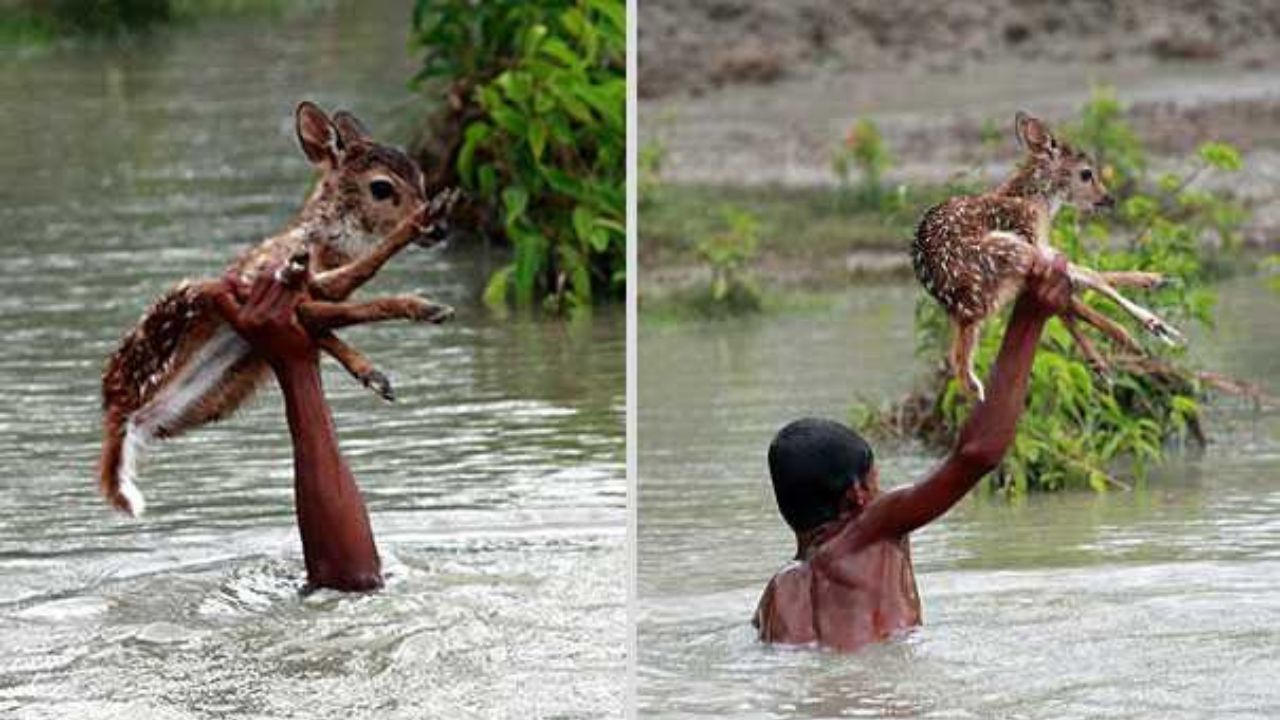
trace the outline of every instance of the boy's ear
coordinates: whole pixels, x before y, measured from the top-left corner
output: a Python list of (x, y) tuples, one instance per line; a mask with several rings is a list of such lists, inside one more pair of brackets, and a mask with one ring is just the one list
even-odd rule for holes
[(296, 130), (303, 152), (312, 164), (323, 167), (336, 167), (341, 159), (343, 146), (337, 129), (333, 123), (321, 109), (309, 101), (303, 101), (298, 106), (295, 113), (296, 121)]
[(843, 500), (849, 508), (855, 509), (859, 511), (864, 508), (872, 500), (871, 493), (864, 483), (855, 481), (846, 489), (843, 496)]
[(1022, 111), (1018, 111), (1015, 117), (1015, 131), (1021, 145), (1029, 152), (1039, 155), (1051, 156), (1057, 152), (1058, 145), (1046, 125), (1038, 119)]
[(859, 482), (855, 482), (851, 489), (857, 506), (861, 509), (866, 507), (873, 499), (870, 490), (865, 483)]

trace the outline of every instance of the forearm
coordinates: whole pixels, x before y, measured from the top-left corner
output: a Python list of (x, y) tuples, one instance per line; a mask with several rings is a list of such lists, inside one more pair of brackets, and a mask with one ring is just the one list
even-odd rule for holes
[(310, 583), (314, 585), (355, 590), (380, 586), (380, 565), (362, 497), (351, 473), (340, 453), (331, 413), (324, 397), (319, 367), (317, 362), (300, 362), (274, 367), (285, 400), (286, 412), (294, 449), (296, 511)]
[(1040, 336), (1048, 316), (1031, 311), (1020, 302), (1013, 313), (987, 383), (991, 390), (987, 399), (976, 407), (960, 431), (955, 452), (980, 465), (994, 467), (1003, 457), (1015, 436), (1016, 426), (1025, 406), (1031, 368)]

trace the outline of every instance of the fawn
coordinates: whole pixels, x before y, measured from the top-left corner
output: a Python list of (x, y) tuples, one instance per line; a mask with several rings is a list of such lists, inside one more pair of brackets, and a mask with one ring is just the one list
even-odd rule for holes
[[(950, 315), (954, 333), (949, 355), (952, 371), (963, 388), (982, 402), (986, 393), (973, 368), (973, 352), (982, 322), (1022, 290), (1022, 282), (1036, 253), (1050, 260), (1056, 252), (1049, 245), (1050, 222), (1063, 202), (1085, 210), (1114, 206), (1114, 200), (1102, 184), (1090, 158), (1054, 137), (1042, 121), (1019, 111), (1015, 119), (1015, 133), (1027, 155), (1014, 173), (994, 190), (981, 195), (954, 197), (928, 210), (918, 227), (912, 249), (913, 266), (918, 279)], [(1108, 297), (1160, 339), (1173, 346), (1183, 341), (1182, 334), (1152, 313), (1121, 295), (1113, 286), (1156, 288), (1165, 281), (1161, 274), (1146, 272), (1099, 272), (1072, 264), (1067, 271), (1075, 289), (1090, 288)], [(1109, 366), (1075, 321), (1084, 320), (1133, 353), (1142, 349), (1121, 325), (1073, 297), (1069, 315), (1062, 318), (1072, 338), (1097, 373), (1105, 374)]]
[[(338, 327), (397, 318), (440, 323), (452, 317), (452, 308), (412, 294), (358, 303), (341, 303), (411, 241), (429, 247), (447, 235), (446, 217), (457, 195), (450, 190), (428, 199), (421, 170), (405, 153), (372, 140), (358, 119), (342, 110), (330, 118), (314, 104), (304, 101), (295, 109), (296, 131), (303, 153), (322, 175), (297, 216), (283, 231), (242, 252), (226, 271), (247, 283), (259, 272), (287, 261), (310, 271), (310, 300), (298, 308), (299, 319), (317, 338), (319, 347), (386, 400), (394, 399), (388, 379), (357, 351), (331, 332)], [(154, 302), (108, 360), (102, 377), (104, 437), (99, 464), (100, 489), (111, 505), (134, 516), (144, 512), (144, 500), (135, 483), (139, 455), (150, 440), (173, 437), (189, 429), (229, 416), (250, 396), (268, 374), (265, 362), (223, 321), (210, 298), (223, 286), (220, 280), (181, 282)]]

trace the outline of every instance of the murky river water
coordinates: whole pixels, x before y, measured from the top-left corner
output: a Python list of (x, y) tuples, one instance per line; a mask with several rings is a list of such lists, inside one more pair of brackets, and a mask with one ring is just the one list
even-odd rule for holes
[[(876, 400), (907, 390), (920, 364), (912, 359), (911, 286), (876, 286), (855, 290), (827, 314), (777, 316), (744, 322), (662, 326), (642, 323), (640, 335), (639, 679), (642, 711), (646, 716), (1035, 718), (1048, 717), (1280, 717), (1280, 449), (1280, 419), (1223, 403), (1208, 423), (1214, 443), (1202, 458), (1172, 462), (1132, 493), (1063, 493), (1010, 502), (980, 495), (970, 496), (938, 523), (912, 536), (926, 624), (905, 639), (847, 655), (768, 648), (756, 642), (749, 620), (765, 581), (794, 551), (793, 541), (774, 507), (764, 454), (773, 432), (788, 420), (807, 413), (846, 419), (855, 393)], [(1218, 329), (1194, 340), (1205, 365), (1259, 381), (1274, 394), (1280, 386), (1280, 298), (1254, 278), (1223, 286)], [(932, 461), (908, 450), (881, 452), (882, 483), (895, 484), (920, 478)]]
[(328, 363), (325, 376), (344, 449), (365, 494), (388, 576), (387, 590), (370, 596), (298, 595), (304, 573), (293, 519), (291, 454), (279, 398), (273, 387), (234, 419), (157, 447), (141, 476), (150, 511), (138, 522), (112, 514), (97, 496), (93, 468), (100, 441), (98, 380), (102, 362), (150, 299), (180, 277), (216, 274), (238, 248), (278, 228), (298, 205), (312, 176), (293, 139), (291, 108), (302, 97), (355, 109), (379, 136), (403, 140), (405, 81), (414, 67), (405, 45), (411, 2), (348, 2), (279, 24), (212, 23), (119, 48), (64, 50), (4, 60), (0, 80), (0, 154), (5, 178), (0, 190), (5, 259), (0, 274), (0, 468), (0, 716), (26, 718), (253, 718), (596, 717), (621, 714), (625, 682), (624, 332), (621, 312), (602, 311), (583, 324), (492, 319), (474, 302), (493, 257), (459, 248), (406, 251), (363, 292), (369, 295), (423, 289), (460, 308), (455, 322), (442, 328), (389, 324), (345, 333), (396, 380), (400, 401), (385, 406)]

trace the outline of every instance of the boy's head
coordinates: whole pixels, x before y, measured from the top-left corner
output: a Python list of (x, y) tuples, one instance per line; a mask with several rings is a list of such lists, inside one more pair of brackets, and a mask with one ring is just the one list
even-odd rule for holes
[(769, 447), (768, 460), (773, 485), (780, 512), (790, 527), (797, 533), (804, 532), (836, 519), (846, 512), (857, 511), (878, 493), (872, 450), (865, 440), (848, 427), (830, 420), (806, 418), (791, 422), (779, 431)]

